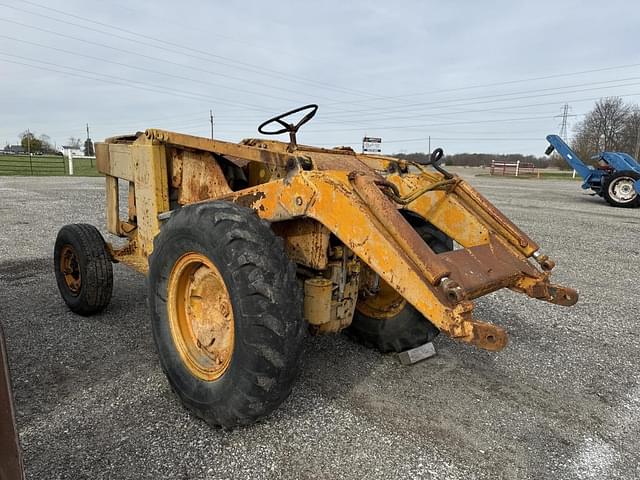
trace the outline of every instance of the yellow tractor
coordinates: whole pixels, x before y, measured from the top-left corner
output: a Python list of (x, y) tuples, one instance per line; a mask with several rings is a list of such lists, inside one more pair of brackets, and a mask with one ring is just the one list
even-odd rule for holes
[[(444, 170), (440, 164), (443, 150), (436, 150), (427, 164), (416, 164), (392, 157), (357, 153), (347, 147), (327, 149), (297, 144), (297, 130), (315, 115), (318, 105), (308, 105), (267, 120), (257, 130), (266, 135), (289, 133), (289, 143), (254, 138), (232, 143), (155, 129), (110, 139), (96, 145), (97, 167), (106, 177), (107, 231), (127, 240), (123, 245), (107, 244), (96, 228), (82, 223), (61, 228), (55, 244), (56, 279), (63, 298), (72, 311), (86, 316), (104, 309), (112, 298), (112, 262), (124, 263), (147, 275), (153, 335), (162, 367), (175, 392), (189, 409), (212, 425), (230, 427), (251, 423), (269, 414), (288, 396), (299, 368), (303, 339), (306, 333), (329, 334), (347, 329), (353, 337), (384, 352), (403, 351), (428, 343), (439, 333), (493, 352), (505, 347), (508, 335), (501, 327), (473, 318), (474, 298), (505, 288), (559, 305), (571, 306), (579, 299), (576, 290), (552, 284), (548, 279), (554, 264), (533, 241), (463, 179)], [(121, 193), (127, 204), (127, 216), (120, 214)], [(287, 117), (297, 114), (299, 121), (290, 124)]]

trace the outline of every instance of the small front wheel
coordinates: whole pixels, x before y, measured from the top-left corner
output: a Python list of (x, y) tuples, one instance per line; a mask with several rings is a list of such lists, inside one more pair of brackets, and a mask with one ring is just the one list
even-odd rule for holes
[[(373, 296), (362, 298), (358, 301), (352, 324), (346, 331), (348, 335), (366, 346), (377, 349), (383, 353), (398, 352), (410, 349), (431, 341), (439, 334), (439, 330), (415, 308), (411, 305), (387, 283), (381, 280), (379, 291)], [(405, 211), (404, 214), (408, 221), (420, 236), (435, 253), (443, 253), (453, 250), (453, 240), (441, 231), (417, 215)]]
[(103, 237), (94, 226), (86, 224), (72, 224), (62, 227), (57, 236), (54, 249), (54, 268), (57, 284), (61, 295), (64, 301), (73, 312), (86, 316), (96, 313), (104, 309), (110, 301), (112, 295), (113, 281), (113, 272), (111, 259), (107, 251)]

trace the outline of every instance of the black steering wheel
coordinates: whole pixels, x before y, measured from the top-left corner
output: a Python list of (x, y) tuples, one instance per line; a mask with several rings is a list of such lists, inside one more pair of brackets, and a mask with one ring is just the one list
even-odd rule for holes
[[(311, 120), (315, 115), (318, 109), (318, 104), (310, 104), (289, 111), (276, 116), (264, 122), (258, 126), (258, 132), (265, 135), (276, 135), (289, 132), (292, 147), (295, 147), (296, 143), (296, 134), (300, 127)], [(283, 119), (286, 117), (305, 110), (310, 110), (295, 124), (286, 123)], [(276, 130), (265, 130), (265, 127), (272, 123), (277, 123), (283, 127)]]

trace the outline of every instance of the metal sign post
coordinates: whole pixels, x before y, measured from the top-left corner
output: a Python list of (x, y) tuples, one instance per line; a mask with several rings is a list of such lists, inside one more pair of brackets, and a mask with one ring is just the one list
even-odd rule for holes
[(72, 176), (74, 175), (73, 152), (69, 148), (67, 157), (68, 159), (68, 174)]

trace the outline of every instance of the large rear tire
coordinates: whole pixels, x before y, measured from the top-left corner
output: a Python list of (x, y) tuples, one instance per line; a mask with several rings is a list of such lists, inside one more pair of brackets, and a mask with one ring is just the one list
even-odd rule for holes
[(603, 195), (606, 201), (612, 206), (624, 208), (632, 208), (640, 206), (640, 195), (635, 191), (634, 184), (640, 178), (640, 174), (633, 171), (619, 171), (607, 177), (603, 186)]
[(306, 329), (302, 316), (302, 294), (296, 279), (295, 265), (286, 256), (281, 239), (273, 233), (268, 223), (260, 220), (252, 210), (222, 200), (183, 207), (171, 216), (155, 240), (153, 253), (150, 258), (149, 294), (153, 333), (161, 365), (172, 387), (186, 407), (209, 424), (228, 428), (252, 423), (266, 416), (281, 404), (290, 393), (299, 368), (303, 339)]
[[(419, 346), (431, 341), (439, 334), (439, 330), (427, 319), (388, 285), (384, 281), (377, 295), (369, 298), (361, 298), (358, 303), (351, 326), (346, 330), (347, 334), (364, 345), (378, 350), (383, 353), (400, 352)], [(403, 212), (411, 225), (436, 254), (453, 250), (453, 241), (444, 233), (418, 216), (407, 212)]]

